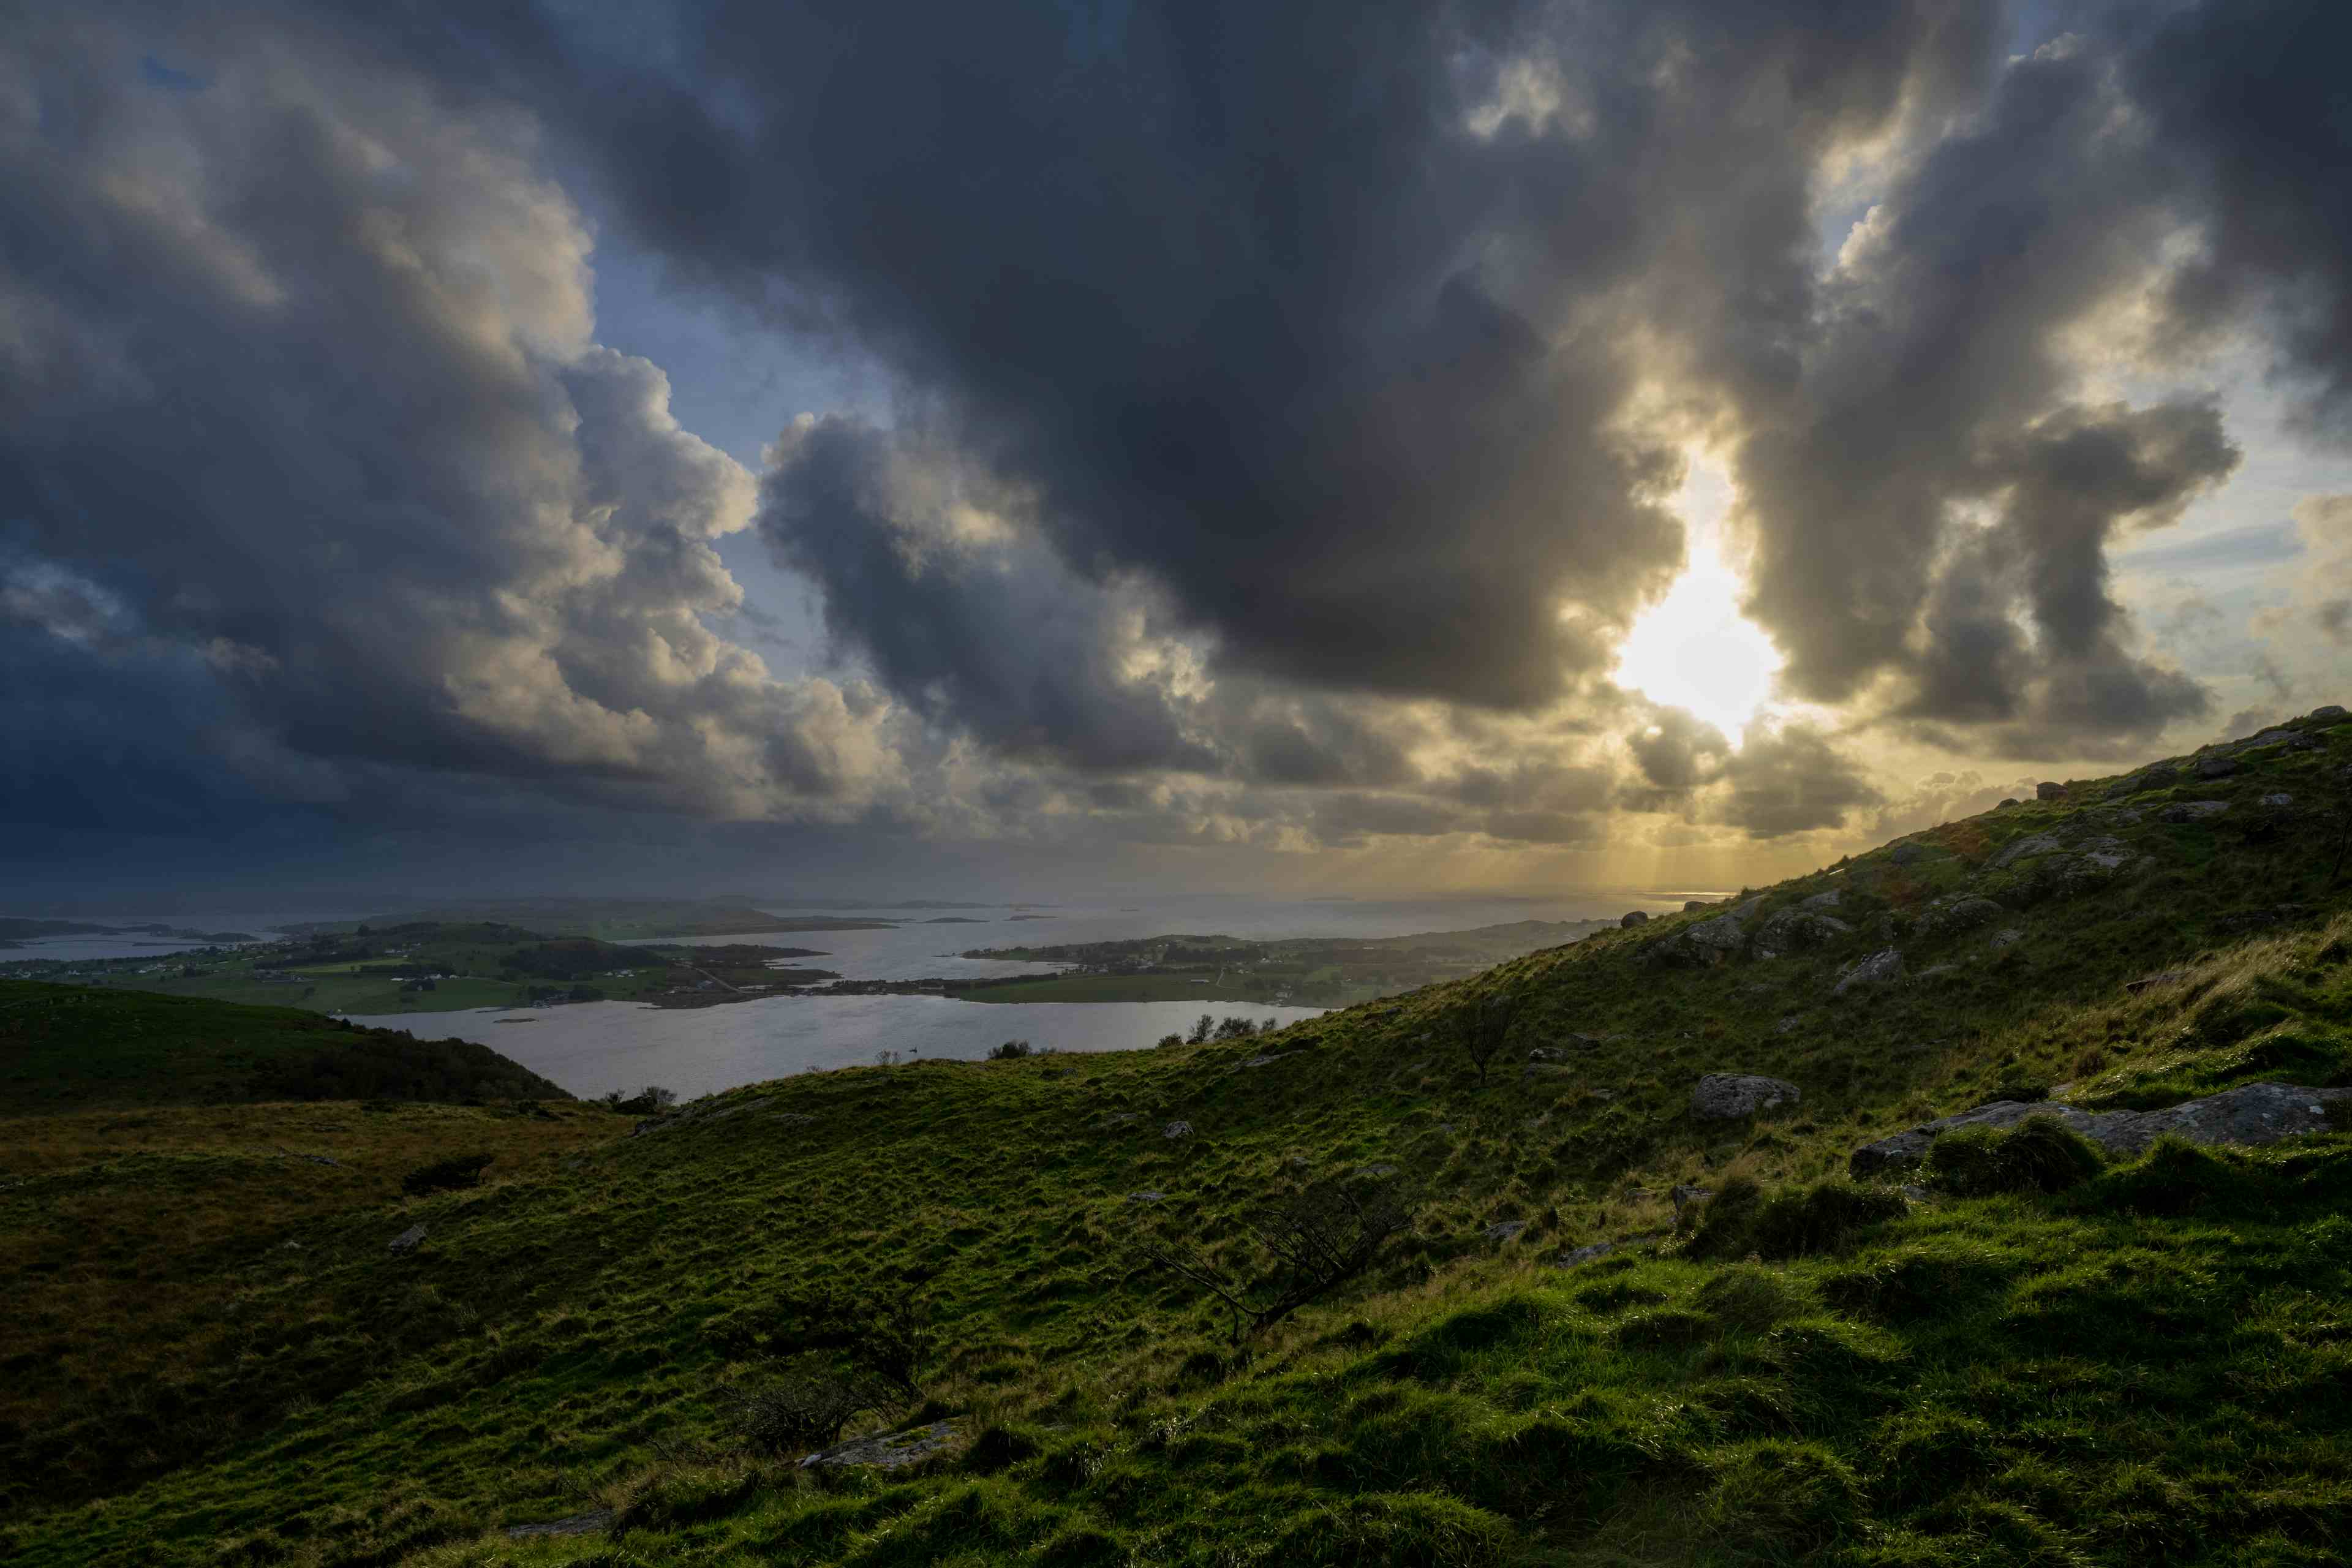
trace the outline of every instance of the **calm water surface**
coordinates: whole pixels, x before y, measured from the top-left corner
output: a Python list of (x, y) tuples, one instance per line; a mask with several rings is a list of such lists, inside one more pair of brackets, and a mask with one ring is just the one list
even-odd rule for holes
[[(353, 1022), (482, 1042), (583, 1097), (658, 1083), (689, 1097), (789, 1074), (871, 1062), (884, 1049), (907, 1057), (975, 1059), (1008, 1037), (1067, 1051), (1147, 1047), (1167, 1033), (1186, 1031), (1202, 1011), (1288, 1022), (1317, 1016), (1321, 1009), (1231, 1003), (988, 1004), (923, 995), (774, 998), (678, 1011), (616, 1002), (546, 1008), (356, 1017)], [(966, 949), (1040, 946), (1184, 932), (1265, 939), (1314, 935), (1374, 937), (1470, 928), (1515, 921), (1589, 919), (1657, 900), (1622, 900), (1290, 902), (1177, 897), (1126, 905), (1067, 906), (1023, 911), (1044, 918), (1015, 921), (1004, 910), (950, 911), (974, 923), (931, 923), (928, 912), (869, 911), (908, 922), (894, 929), (708, 938), (704, 942), (746, 942), (822, 950), (825, 956), (803, 961), (855, 979), (906, 979), (1051, 972), (1053, 965), (956, 957)]]

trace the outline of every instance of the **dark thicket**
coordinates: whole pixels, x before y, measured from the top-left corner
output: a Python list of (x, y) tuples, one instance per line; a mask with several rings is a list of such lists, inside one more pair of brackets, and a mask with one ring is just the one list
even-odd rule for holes
[(443, 1191), (472, 1187), (479, 1184), (483, 1173), (495, 1158), (489, 1152), (452, 1157), (409, 1172), (403, 1179), (402, 1187), (404, 1194), (415, 1196)]
[(1230, 1310), (1234, 1342), (1268, 1328), (1365, 1271), (1389, 1239), (1406, 1227), (1411, 1217), (1392, 1192), (1386, 1187), (1329, 1184), (1258, 1210), (1247, 1221), (1250, 1234), (1272, 1265), (1262, 1279), (1246, 1284), (1188, 1239), (1153, 1238), (1139, 1244), (1144, 1258), (1209, 1290)]

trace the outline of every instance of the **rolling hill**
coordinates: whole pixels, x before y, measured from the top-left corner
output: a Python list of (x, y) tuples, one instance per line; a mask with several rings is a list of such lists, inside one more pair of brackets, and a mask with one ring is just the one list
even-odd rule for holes
[[(2257, 736), (1921, 832), (1815, 874), (1241, 1041), (1127, 1053), (857, 1068), (746, 1087), (636, 1123), (564, 1106), (557, 1121), (484, 1109), (308, 1107), (284, 1124), (331, 1167), (252, 1151), (275, 1107), (23, 1117), (0, 1161), (0, 1227), (16, 1304), (0, 1321), (0, 1531), (11, 1563), (1137, 1564), (2332, 1563), (2352, 1544), (2352, 721), (2326, 709)], [(404, 1195), (402, 1168), (460, 1146), (496, 1156), (481, 1186)], [(133, 1321), (92, 1314), (106, 1280), (137, 1283)], [(197, 1203), (217, 1220), (182, 1235), (170, 1216)]]

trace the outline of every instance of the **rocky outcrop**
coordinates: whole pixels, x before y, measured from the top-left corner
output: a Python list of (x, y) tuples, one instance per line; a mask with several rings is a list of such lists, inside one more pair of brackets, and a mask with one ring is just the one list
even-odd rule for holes
[(1692, 1092), (1691, 1113), (1703, 1120), (1729, 1120), (1748, 1117), (1786, 1104), (1792, 1105), (1801, 1102), (1801, 1093), (1795, 1085), (1777, 1079), (1757, 1075), (1711, 1074), (1702, 1077)]
[(1621, 927), (1628, 929), (1646, 923), (1650, 918), (1645, 911), (1634, 910), (1628, 912), (1622, 917), (1620, 921)]
[(2021, 860), (2061, 852), (2066, 847), (2056, 835), (2045, 832), (2023, 836), (2011, 842), (1995, 854), (1988, 864), (1990, 870), (2004, 869)]
[(427, 1227), (422, 1224), (417, 1224), (406, 1229), (390, 1242), (388, 1250), (394, 1254), (404, 1254), (412, 1252), (423, 1243), (428, 1235)]
[(956, 1445), (955, 1423), (944, 1420), (925, 1426), (850, 1441), (808, 1455), (800, 1461), (801, 1469), (860, 1467), (886, 1469), (904, 1468), (948, 1452)]
[(2175, 1134), (2195, 1143), (2259, 1146), (2287, 1137), (2329, 1131), (2328, 1103), (2352, 1100), (2352, 1089), (2315, 1089), (2266, 1082), (2243, 1085), (2221, 1093), (2159, 1110), (2093, 1112), (2051, 1102), (1999, 1101), (1922, 1125), (1857, 1149), (1850, 1157), (1850, 1170), (1859, 1178), (1922, 1163), (1935, 1141), (1947, 1132), (1970, 1127), (2010, 1128), (2035, 1116), (2052, 1116), (2116, 1157), (2137, 1155), (2162, 1135)]
[(2330, 704), (2315, 709), (2307, 717), (2311, 721), (2332, 723), (2341, 721), (2351, 716), (2344, 706)]
[(1754, 937), (1753, 952), (1758, 959), (1772, 959), (1791, 952), (1830, 945), (1853, 933), (1853, 927), (1832, 916), (1800, 907), (1783, 910), (1766, 920)]
[(2173, 825), (2184, 825), (2204, 821), (2227, 813), (2230, 809), (2230, 803), (2223, 801), (2174, 802), (2162, 807), (2157, 813), (2158, 821)]
[(1759, 900), (1751, 900), (1719, 916), (1692, 924), (1677, 933), (1652, 942), (1648, 954), (1654, 961), (1677, 964), (1706, 965), (1722, 962), (1738, 954), (1747, 945), (1748, 922)]
[(1188, 1121), (1180, 1120), (1168, 1122), (1163, 1130), (1162, 1137), (1171, 1141), (1189, 1139), (1194, 1135), (1193, 1126)]
[(1955, 896), (1937, 900), (1926, 906), (1915, 919), (1913, 930), (1924, 936), (1938, 936), (1971, 930), (2003, 917), (2009, 912), (2003, 906), (1990, 900), (1979, 897)]
[(2161, 763), (2140, 770), (2111, 785), (2106, 792), (2107, 798), (2116, 799), (2153, 790), (2169, 787), (2179, 781), (2179, 769), (2169, 763)]
[(1860, 959), (1843, 970), (1834, 988), (1835, 994), (1843, 995), (1854, 989), (1868, 988), (1895, 983), (1902, 978), (1905, 967), (1903, 955), (1897, 948), (1886, 947)]
[(2063, 799), (2067, 791), (2063, 784), (2050, 781), (2041, 781), (2036, 787), (2037, 799), (2043, 801), (2049, 801)]

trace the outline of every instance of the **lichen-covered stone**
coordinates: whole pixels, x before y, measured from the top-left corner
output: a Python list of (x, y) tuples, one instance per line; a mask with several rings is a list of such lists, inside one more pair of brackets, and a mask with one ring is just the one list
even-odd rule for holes
[(1747, 1117), (1786, 1104), (1798, 1104), (1802, 1097), (1797, 1086), (1781, 1079), (1759, 1075), (1711, 1074), (1702, 1077), (1693, 1090), (1691, 1104), (1693, 1115), (1704, 1120), (1728, 1120)]
[(2284, 1138), (2329, 1131), (2328, 1103), (2352, 1099), (2352, 1089), (2313, 1089), (2269, 1082), (2249, 1084), (2160, 1110), (2094, 1112), (2044, 1101), (2000, 1101), (1916, 1127), (1855, 1150), (1848, 1162), (1853, 1175), (1864, 1176), (1918, 1164), (1942, 1134), (1967, 1127), (2010, 1128), (2035, 1116), (2052, 1116), (2116, 1157), (2137, 1155), (2161, 1136), (2172, 1133), (2195, 1143), (2259, 1146)]

